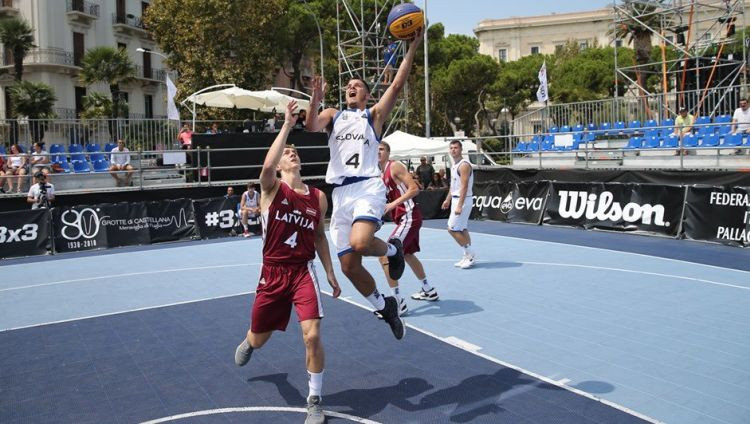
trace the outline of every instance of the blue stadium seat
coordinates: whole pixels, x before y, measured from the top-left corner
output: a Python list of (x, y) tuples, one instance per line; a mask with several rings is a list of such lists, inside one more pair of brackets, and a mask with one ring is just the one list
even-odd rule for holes
[(548, 132), (551, 133), (558, 133), (559, 131), (558, 127), (552, 127), (550, 128), (549, 128)]
[(559, 131), (561, 133), (566, 133), (571, 132), (571, 130), (569, 126), (567, 125), (565, 125), (561, 127)]
[(652, 120), (648, 120), (644, 126), (645, 128), (656, 127), (658, 126), (658, 124), (656, 120), (650, 119)]
[(742, 139), (742, 134), (738, 133), (730, 134), (725, 134), (723, 142), (720, 144), (723, 146), (738, 146), (742, 145), (743, 140)]
[(704, 137), (706, 137), (714, 134), (714, 127), (698, 127), (697, 132), (696, 132), (699, 136)]
[(50, 148), (49, 153), (52, 154), (65, 153), (65, 147), (59, 144), (54, 144), (50, 146)]
[(674, 119), (669, 118), (667, 119), (666, 119), (661, 122), (661, 126), (667, 127), (671, 127), (674, 126)]
[(717, 115), (719, 116), (715, 116), (713, 122), (716, 123), (730, 123), (732, 119), (731, 115)]
[(94, 172), (107, 172), (109, 169), (109, 163), (104, 160), (97, 160), (92, 162)]
[(697, 125), (711, 124), (711, 118), (708, 116), (700, 116), (696, 118), (695, 123)]
[(95, 144), (91, 143), (85, 146), (85, 151), (88, 153), (101, 152), (101, 148), (99, 144)]
[(60, 164), (64, 162), (66, 163), (68, 162), (67, 157), (64, 153), (58, 153), (54, 154), (51, 154), (50, 158), (50, 162)]
[(623, 148), (626, 149), (637, 149), (641, 148), (642, 144), (642, 139), (639, 137), (631, 137), (628, 142), (628, 144)]
[(4, 145), (0, 144), (0, 154), (4, 155), (7, 154), (6, 150)]
[(87, 173), (91, 172), (91, 170), (88, 162), (86, 161), (76, 161), (72, 162), (73, 167), (73, 171), (76, 173)]
[(731, 126), (729, 125), (723, 125), (719, 127), (718, 135), (725, 135), (731, 133)]
[(70, 144), (68, 147), (68, 152), (71, 153), (79, 153), (83, 152), (83, 146), (82, 146), (79, 144)]
[(672, 128), (662, 128), (660, 131), (660, 135), (662, 138), (667, 137), (673, 134), (674, 133), (674, 129)]
[(587, 133), (584, 138), (584, 141), (589, 142), (594, 142), (596, 139), (596, 134), (592, 132), (591, 133)]
[(610, 123), (604, 122), (605, 123), (601, 123), (599, 127), (599, 130), (606, 133), (606, 132), (610, 130), (611, 126), (610, 127)]
[(659, 148), (660, 146), (660, 139), (655, 137), (651, 137), (646, 139), (645, 143), (643, 145), (644, 148)]
[(117, 147), (117, 144), (113, 143), (106, 143), (104, 148), (104, 152), (110, 152), (115, 148)]
[(544, 137), (544, 140), (541, 146), (543, 151), (550, 151), (555, 149), (554, 140), (554, 136), (549, 135)]
[(597, 128), (596, 124), (592, 123), (589, 123), (586, 127), (587, 131), (591, 132), (592, 131), (596, 131), (597, 129)]
[(695, 147), (697, 146), (699, 141), (699, 137), (694, 134), (686, 134), (683, 138), (682, 143), (684, 148), (685, 147)]
[(526, 151), (529, 152), (535, 152), (540, 150), (539, 147), (540, 147), (539, 142), (535, 141), (532, 141), (527, 147)]
[(679, 138), (673, 134), (670, 134), (670, 135), (664, 138), (663, 137), (663, 142), (662, 147), (667, 148), (674, 148), (679, 147)]
[(513, 150), (513, 152), (525, 152), (527, 148), (527, 143), (522, 141), (520, 142), (519, 142)]
[(90, 158), (91, 162), (98, 161), (103, 161), (108, 162), (108, 156), (103, 153), (99, 152), (95, 152), (97, 153), (91, 153)]
[(628, 129), (632, 131), (631, 132), (637, 131), (641, 129), (641, 121), (637, 120), (633, 120), (628, 123)]
[(704, 137), (703, 138), (701, 144), (700, 142), (700, 147), (714, 147), (719, 145), (719, 136), (717, 135), (712, 134)]
[(70, 153), (69, 157), (71, 162), (77, 162), (86, 161), (86, 157), (84, 153)]
[(541, 143), (542, 139), (543, 139), (541, 135), (539, 134), (537, 134), (532, 137), (532, 142)]
[(659, 130), (655, 129), (646, 129), (645, 132), (645, 137), (648, 138), (659, 137)]
[(20, 144), (19, 142), (18, 147), (21, 153), (26, 153), (30, 151), (29, 147), (23, 144)]
[(577, 124), (571, 129), (575, 132), (582, 132), (584, 130), (584, 126), (581, 124)]
[(67, 160), (60, 162), (59, 163), (60, 167), (62, 168), (64, 173), (70, 173), (71, 171), (70, 163), (66, 162), (68, 161)]
[(626, 129), (626, 126), (624, 121), (617, 121), (614, 125), (612, 129), (608, 134), (617, 134), (624, 133)]

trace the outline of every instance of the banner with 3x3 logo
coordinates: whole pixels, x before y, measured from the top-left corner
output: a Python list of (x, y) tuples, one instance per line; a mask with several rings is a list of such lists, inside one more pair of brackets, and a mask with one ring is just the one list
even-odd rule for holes
[(46, 254), (51, 247), (50, 228), (50, 211), (46, 209), (36, 209), (5, 212), (0, 212), (0, 258), (20, 257)]

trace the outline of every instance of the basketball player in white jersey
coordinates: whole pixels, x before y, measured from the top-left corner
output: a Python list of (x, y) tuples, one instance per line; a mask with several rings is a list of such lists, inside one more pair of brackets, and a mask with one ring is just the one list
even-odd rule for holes
[(356, 288), (385, 319), (397, 339), (404, 338), (405, 326), (398, 313), (398, 301), (392, 296), (384, 297), (377, 289), (373, 277), (362, 265), (362, 256), (389, 257), (389, 276), (396, 281), (403, 275), (405, 263), (401, 241), (393, 237), (387, 243), (373, 236), (380, 226), (386, 203), (386, 189), (381, 177), (378, 160), (378, 149), (385, 121), (394, 107), (399, 94), (406, 82), (422, 37), (420, 30), (412, 40), (395, 77), (390, 86), (374, 106), (367, 108), (370, 90), (365, 81), (357, 78), (351, 79), (346, 86), (346, 99), (347, 109), (342, 111), (332, 108), (317, 112), (327, 86), (318, 76), (313, 80), (313, 89), (306, 129), (313, 132), (325, 129), (329, 132), (330, 161), (327, 169), (326, 182), (334, 186), (332, 197), (333, 205), (330, 231), (340, 259), (342, 270)]
[(453, 265), (463, 269), (472, 268), (477, 257), (471, 246), (471, 240), (468, 228), (468, 221), (473, 205), (473, 196), (472, 192), (473, 182), (473, 169), (470, 163), (462, 156), (462, 143), (457, 140), (452, 140), (449, 146), (449, 153), (454, 163), (451, 168), (451, 178), (449, 192), (442, 206), (443, 210), (450, 208), (450, 215), (448, 221), (448, 230), (451, 235), (463, 249), (463, 258)]

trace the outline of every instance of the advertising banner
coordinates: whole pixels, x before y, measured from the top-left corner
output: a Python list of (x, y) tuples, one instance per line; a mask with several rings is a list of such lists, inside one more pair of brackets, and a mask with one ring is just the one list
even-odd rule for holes
[[(201, 238), (216, 238), (229, 236), (241, 231), (240, 217), (237, 212), (240, 201), (240, 196), (233, 196), (229, 197), (225, 197), (197, 200), (193, 202), (195, 213), (197, 230)], [(253, 224), (250, 219), (247, 224)]]
[(551, 225), (559, 225), (601, 229), (677, 236), (682, 212), (685, 187), (678, 186), (650, 185), (645, 184), (589, 183), (561, 183), (553, 182), (545, 209), (543, 223)]
[(687, 189), (686, 204), (683, 219), (683, 231), (684, 237), (689, 239), (716, 242), (729, 245), (745, 247), (750, 246), (750, 187), (709, 187), (692, 186)]
[(174, 200), (166, 200), (146, 203), (146, 213), (145, 217), (148, 225), (151, 243), (192, 239), (198, 237), (198, 233), (195, 226), (195, 221), (193, 207), (193, 201), (189, 199), (176, 199)]
[(518, 183), (508, 182), (499, 182), (497, 183), (482, 183), (474, 185), (474, 205), (473, 216), (477, 218), (481, 217), (487, 219), (509, 222), (539, 224), (544, 212), (544, 208), (549, 190), (549, 182), (522, 182)]
[(50, 232), (50, 209), (44, 209), (13, 211), (0, 213), (0, 258), (20, 257), (46, 254), (51, 247)]

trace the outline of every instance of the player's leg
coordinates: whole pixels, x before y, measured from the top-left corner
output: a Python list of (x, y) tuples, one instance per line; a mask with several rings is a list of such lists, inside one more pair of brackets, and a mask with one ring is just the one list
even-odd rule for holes
[[(391, 294), (395, 297), (398, 302), (399, 308), (399, 314), (402, 315), (406, 314), (408, 311), (408, 306), (405, 301), (400, 294), (399, 282), (390, 278), (389, 273), (389, 260), (387, 256), (383, 256), (378, 259), (383, 269), (386, 279), (391, 291)], [(376, 313), (377, 316), (382, 319), (382, 316)]]
[(453, 266), (464, 268), (464, 269), (473, 266), (476, 256), (471, 246), (471, 240), (467, 228), (469, 216), (471, 212), (473, 202), (471, 198), (467, 198), (465, 202), (461, 213), (457, 215), (455, 211), (458, 199), (454, 197), (451, 202), (451, 213), (448, 220), (448, 229), (450, 234), (463, 250), (463, 257)]
[(243, 233), (245, 237), (249, 237), (249, 233), (248, 220), (249, 210), (245, 209), (241, 209), (241, 223), (243, 227), (244, 233)]

